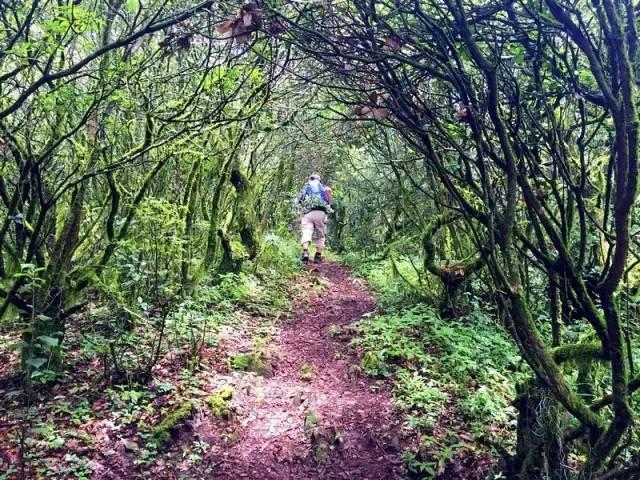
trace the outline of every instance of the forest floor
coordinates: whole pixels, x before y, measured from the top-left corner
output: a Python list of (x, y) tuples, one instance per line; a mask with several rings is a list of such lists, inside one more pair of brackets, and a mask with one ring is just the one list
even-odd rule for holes
[[(350, 325), (373, 311), (376, 303), (362, 280), (352, 278), (348, 269), (332, 262), (309, 266), (290, 290), (294, 298), (292, 312), (282, 320), (244, 314), (244, 327), (229, 325), (219, 331), (217, 346), (203, 348), (201, 369), (185, 379), (184, 359), (172, 352), (155, 369), (152, 384), (137, 389), (115, 388), (98, 384), (100, 365), (96, 358), (75, 364), (70, 375), (57, 384), (46, 399), (41, 399), (31, 427), (34, 437), (26, 444), (26, 469), (18, 466), (21, 454), (16, 441), (20, 436), (17, 427), (0, 433), (0, 467), (8, 468), (0, 478), (84, 478), (107, 479), (149, 478), (162, 479), (354, 479), (369, 480), (401, 478), (402, 472), (400, 423), (393, 409), (389, 383), (369, 379), (358, 365), (358, 359), (348, 345), (354, 331)], [(11, 407), (8, 394), (0, 404), (0, 417), (5, 416)]]
[(373, 310), (375, 302), (360, 280), (351, 278), (348, 270), (333, 263), (310, 266), (310, 273), (324, 280), (321, 292), (306, 288), (295, 303), (293, 318), (284, 325), (274, 344), (281, 357), (271, 378), (265, 379), (254, 395), (238, 407), (239, 422), (238, 441), (222, 452), (216, 478), (225, 479), (249, 478), (264, 479), (393, 479), (399, 475), (399, 438), (398, 427), (393, 418), (391, 400), (385, 384), (375, 384), (361, 374), (355, 358), (347, 352), (343, 327), (348, 326)]

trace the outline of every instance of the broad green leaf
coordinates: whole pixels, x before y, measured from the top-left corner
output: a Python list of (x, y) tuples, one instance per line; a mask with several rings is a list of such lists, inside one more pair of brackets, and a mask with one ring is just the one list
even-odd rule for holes
[(59, 339), (52, 337), (43, 335), (36, 338), (37, 341), (46, 346), (52, 348), (57, 347), (59, 343)]
[(46, 364), (47, 360), (46, 358), (38, 357), (36, 358), (31, 358), (25, 361), (26, 364), (33, 367), (33, 368), (37, 369), (41, 368), (44, 364)]

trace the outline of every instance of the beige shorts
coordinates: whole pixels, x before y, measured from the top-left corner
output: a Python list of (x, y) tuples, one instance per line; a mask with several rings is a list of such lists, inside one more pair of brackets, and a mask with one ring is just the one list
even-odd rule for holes
[(301, 222), (301, 229), (302, 233), (301, 244), (311, 243), (314, 233), (316, 237), (315, 243), (316, 247), (324, 248), (325, 242), (325, 236), (327, 215), (324, 211), (318, 210), (313, 210), (303, 215)]

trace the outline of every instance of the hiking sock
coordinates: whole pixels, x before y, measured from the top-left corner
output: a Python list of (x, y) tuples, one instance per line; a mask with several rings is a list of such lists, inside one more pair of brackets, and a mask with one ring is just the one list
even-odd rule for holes
[(320, 252), (316, 252), (314, 256), (314, 263), (321, 263), (322, 259), (322, 254)]
[(302, 254), (302, 255), (301, 259), (303, 263), (308, 263), (309, 261), (309, 254), (307, 250), (304, 250)]

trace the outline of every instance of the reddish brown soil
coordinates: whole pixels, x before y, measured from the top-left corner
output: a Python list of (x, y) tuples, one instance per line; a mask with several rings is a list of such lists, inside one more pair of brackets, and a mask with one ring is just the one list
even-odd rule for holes
[[(237, 432), (238, 441), (220, 452), (220, 462), (215, 471), (215, 479), (335, 479), (368, 480), (401, 478), (398, 448), (398, 427), (393, 418), (390, 397), (384, 385), (375, 386), (372, 381), (360, 375), (354, 358), (348, 354), (343, 335), (335, 335), (337, 328), (349, 325), (374, 308), (374, 300), (360, 281), (351, 278), (347, 269), (332, 262), (310, 267), (306, 293), (296, 302), (294, 317), (284, 325), (276, 344), (281, 357), (271, 378), (265, 379), (248, 405), (241, 405), (239, 413), (242, 426)], [(323, 449), (337, 437), (339, 441), (332, 443), (323, 459)], [(320, 294), (311, 287), (315, 284), (321, 288)]]

